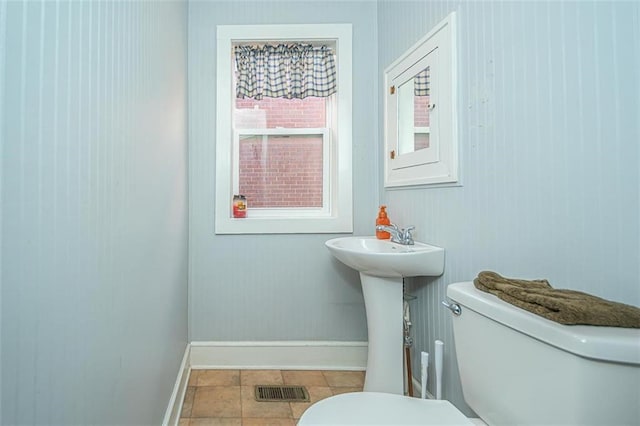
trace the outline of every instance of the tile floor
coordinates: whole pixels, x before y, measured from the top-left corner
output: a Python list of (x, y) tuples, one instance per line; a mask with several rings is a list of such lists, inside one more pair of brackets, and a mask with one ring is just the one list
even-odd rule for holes
[[(330, 396), (342, 393), (362, 391), (364, 380), (364, 371), (300, 371), (278, 370), (192, 370), (181, 413), (180, 426), (205, 426), (216, 425), (241, 426), (254, 425), (295, 426), (304, 411), (313, 403)], [(296, 385), (305, 386), (309, 393), (311, 402), (256, 402), (254, 396), (254, 385)]]

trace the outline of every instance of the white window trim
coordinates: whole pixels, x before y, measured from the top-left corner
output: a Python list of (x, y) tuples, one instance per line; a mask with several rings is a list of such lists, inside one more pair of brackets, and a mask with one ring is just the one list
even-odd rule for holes
[[(216, 138), (216, 179), (215, 234), (327, 233), (353, 233), (352, 182), (352, 30), (351, 24), (319, 24), (315, 25), (237, 25), (217, 27), (217, 103)], [(298, 41), (335, 40), (338, 69), (337, 107), (335, 125), (337, 132), (329, 137), (328, 151), (332, 166), (328, 172), (328, 183), (330, 194), (326, 213), (317, 208), (317, 214), (313, 214), (313, 209), (296, 209), (296, 215), (288, 209), (280, 215), (265, 217), (264, 213), (253, 215), (250, 202), (248, 216), (244, 218), (232, 218), (231, 205), (235, 183), (232, 163), (234, 152), (234, 136), (232, 126), (233, 97), (232, 92), (232, 62), (231, 47), (234, 42), (292, 40)]]

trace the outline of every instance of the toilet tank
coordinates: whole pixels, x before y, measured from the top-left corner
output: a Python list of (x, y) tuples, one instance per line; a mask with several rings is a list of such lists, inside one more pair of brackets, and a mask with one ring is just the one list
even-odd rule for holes
[(450, 284), (447, 288), (447, 296), (463, 309), (459, 317), (452, 314), (455, 348), (465, 401), (488, 425), (640, 425), (640, 330), (611, 327), (581, 326), (564, 326), (509, 304), (490, 294), (477, 290), (471, 282)]

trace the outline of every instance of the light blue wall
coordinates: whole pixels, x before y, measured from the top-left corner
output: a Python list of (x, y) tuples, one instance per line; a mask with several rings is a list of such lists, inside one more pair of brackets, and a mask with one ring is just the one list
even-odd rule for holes
[[(446, 272), (440, 279), (412, 279), (415, 350), (433, 350), (433, 339), (443, 339), (446, 347), (444, 395), (466, 411), (457, 376), (449, 316), (438, 306), (448, 283), (472, 279), (481, 269), (492, 269), (509, 276), (549, 278), (555, 286), (573, 288), (632, 304), (640, 305), (639, 110), (639, 5), (631, 2), (412, 2), (386, 1), (247, 2), (243, 1), (192, 2), (189, 7), (189, 248), (186, 242), (186, 5), (172, 2), (0, 2), (0, 121), (2, 158), (1, 309), (2, 424), (158, 424), (166, 406), (187, 337), (186, 269), (188, 252), (190, 340), (366, 340), (366, 325), (358, 275), (332, 260), (322, 243), (333, 235), (216, 236), (213, 229), (215, 158), (215, 28), (216, 24), (353, 23), (354, 35), (354, 234), (371, 234), (378, 200), (388, 203), (392, 221), (418, 226), (417, 239), (441, 245), (447, 249)], [(452, 10), (459, 12), (459, 97), (462, 188), (381, 190), (381, 81), (383, 69)]]
[(462, 188), (382, 190), (382, 200), (388, 204), (390, 218), (401, 225), (416, 224), (417, 239), (446, 247), (445, 275), (435, 280), (415, 279), (410, 286), (418, 298), (412, 305), (415, 341), (414, 355), (423, 349), (432, 352), (435, 338), (445, 341), (445, 369), (444, 396), (464, 408), (455, 361), (449, 314), (439, 304), (448, 283), (472, 280), (481, 270), (493, 270), (510, 277), (548, 278), (554, 287), (580, 290), (625, 303), (640, 305), (640, 210), (639, 206), (640, 132), (639, 88), (640, 58), (639, 4), (635, 2), (430, 2), (379, 1), (378, 18), (379, 50), (379, 91), (383, 70), (451, 11), (457, 11), (459, 52), (458, 95)]
[(186, 120), (186, 2), (68, 2), (0, 2), (0, 63), (4, 64), (0, 85), (2, 92), (2, 182), (2, 330), (2, 424), (79, 425), (97, 424), (158, 425), (162, 420), (187, 342), (187, 175)]
[(215, 2), (192, 2), (189, 9), (189, 73), (190, 231), (190, 338), (195, 341), (220, 341), (319, 340), (366, 341), (366, 325), (361, 287), (356, 273), (333, 260), (323, 243), (336, 235), (214, 235), (216, 102), (216, 26), (234, 24), (266, 24), (353, 23), (353, 127), (354, 229), (357, 234), (372, 234), (378, 197), (377, 132), (377, 98), (376, 4), (372, 1), (282, 1), (219, 1)]

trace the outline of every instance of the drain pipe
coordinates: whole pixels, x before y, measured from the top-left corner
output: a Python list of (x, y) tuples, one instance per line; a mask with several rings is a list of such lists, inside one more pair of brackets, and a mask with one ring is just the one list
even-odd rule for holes
[(409, 305), (406, 299), (403, 303), (404, 303), (404, 339), (405, 361), (407, 376), (407, 390), (408, 396), (413, 397), (413, 387), (412, 378), (413, 380), (411, 365), (411, 348), (413, 343), (413, 339), (410, 335), (410, 328), (412, 324), (410, 320), (410, 316)]
[(427, 388), (428, 370), (429, 357), (429, 353), (422, 351), (421, 354), (421, 398), (426, 399)]
[(435, 358), (436, 380), (436, 399), (441, 400), (442, 375), (443, 365), (443, 349), (444, 343), (439, 340), (435, 340)]
[(406, 292), (405, 281), (403, 277), (403, 334), (404, 346), (405, 370), (407, 374), (407, 392), (408, 396), (413, 397), (413, 378), (411, 366), (411, 348), (413, 344), (413, 340), (410, 334), (410, 328), (412, 325), (410, 315), (409, 301), (416, 299), (416, 296), (411, 295)]

